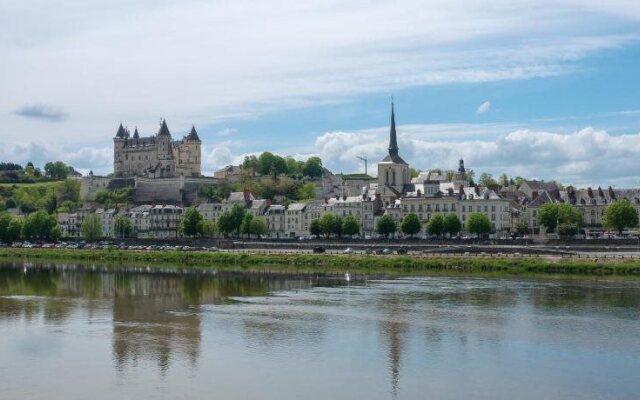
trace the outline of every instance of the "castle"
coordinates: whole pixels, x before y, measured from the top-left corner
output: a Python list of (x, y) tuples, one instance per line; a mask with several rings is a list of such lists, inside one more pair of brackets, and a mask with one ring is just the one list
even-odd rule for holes
[(141, 138), (136, 127), (132, 137), (129, 132), (121, 123), (114, 139), (114, 173), (116, 177), (146, 177), (150, 178), (191, 177), (201, 177), (201, 141), (194, 127), (183, 139), (174, 141), (167, 126), (166, 120), (162, 120), (160, 128), (156, 135)]

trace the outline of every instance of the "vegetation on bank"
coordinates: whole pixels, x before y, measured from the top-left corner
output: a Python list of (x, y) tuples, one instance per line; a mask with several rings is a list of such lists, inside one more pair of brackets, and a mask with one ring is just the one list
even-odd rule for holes
[(45, 261), (94, 262), (120, 265), (124, 262), (131, 263), (142, 263), (160, 266), (171, 265), (180, 268), (199, 268), (214, 267), (218, 269), (254, 271), (279, 271), (321, 273), (349, 272), (354, 273), (420, 275), (426, 275), (447, 273), (480, 274), (494, 274), (507, 276), (532, 275), (622, 276), (640, 277), (640, 260), (611, 260), (607, 261), (564, 259), (524, 258), (444, 257), (386, 256), (347, 255), (273, 254), (250, 254), (218, 252), (144, 251), (98, 250), (32, 249), (0, 248), (0, 258), (36, 261)]

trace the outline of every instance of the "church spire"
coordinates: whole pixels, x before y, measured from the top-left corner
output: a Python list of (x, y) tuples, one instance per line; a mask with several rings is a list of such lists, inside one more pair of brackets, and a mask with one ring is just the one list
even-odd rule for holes
[(393, 158), (397, 157), (399, 152), (397, 141), (397, 137), (395, 121), (394, 103), (392, 99), (391, 108), (391, 116), (390, 135), (390, 139), (388, 151), (389, 151), (389, 155)]
[(399, 150), (397, 142), (397, 137), (395, 120), (394, 103), (392, 99), (391, 108), (391, 113), (390, 136), (389, 142), (388, 155), (382, 160), (385, 162), (391, 162), (401, 164), (407, 164), (399, 155)]

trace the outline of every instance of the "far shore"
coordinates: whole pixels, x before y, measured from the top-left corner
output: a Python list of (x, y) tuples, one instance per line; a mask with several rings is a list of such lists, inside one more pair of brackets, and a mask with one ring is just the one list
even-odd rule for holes
[(150, 267), (199, 268), (233, 271), (260, 272), (281, 272), (305, 274), (329, 274), (344, 273), (378, 275), (405, 275), (423, 276), (434, 275), (525, 276), (576, 276), (640, 278), (640, 259), (594, 258), (583, 259), (543, 256), (497, 255), (432, 255), (428, 256), (404, 255), (327, 254), (277, 253), (225, 251), (212, 252), (202, 251), (135, 251), (111, 249), (84, 249), (0, 248), (0, 261), (18, 261), (38, 263), (54, 262), (59, 263), (102, 264), (110, 266), (141, 265)]

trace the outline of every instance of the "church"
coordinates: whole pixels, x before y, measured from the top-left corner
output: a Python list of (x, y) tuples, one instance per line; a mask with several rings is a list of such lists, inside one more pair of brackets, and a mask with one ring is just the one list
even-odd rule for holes
[(384, 205), (387, 206), (411, 190), (410, 173), (409, 164), (400, 157), (397, 141), (394, 107), (392, 102), (389, 146), (388, 150), (388, 154), (382, 161), (378, 163), (378, 177), (377, 194), (379, 194)]
[(114, 144), (114, 173), (116, 177), (145, 177), (149, 178), (196, 177), (201, 176), (201, 141), (193, 125), (189, 133), (180, 140), (173, 140), (165, 119), (163, 119), (157, 134), (145, 137), (140, 136), (137, 127), (131, 137), (129, 130), (121, 123), (113, 140)]

